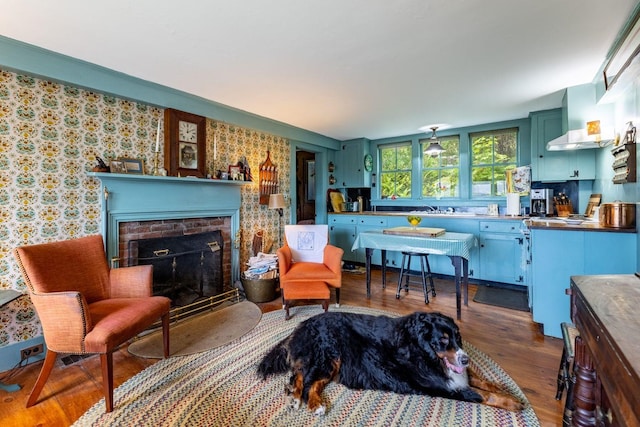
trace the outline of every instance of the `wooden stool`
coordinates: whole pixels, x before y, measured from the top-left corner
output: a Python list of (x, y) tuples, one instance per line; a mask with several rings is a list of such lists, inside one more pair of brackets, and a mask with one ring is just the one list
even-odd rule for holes
[(319, 281), (303, 281), (299, 282), (288, 282), (282, 289), (283, 307), (286, 311), (285, 320), (290, 320), (289, 308), (293, 300), (322, 300), (322, 307), (326, 313), (328, 310), (330, 295), (330, 291), (328, 286), (325, 282)]
[(567, 426), (571, 425), (571, 421), (574, 408), (573, 403), (573, 387), (575, 383), (575, 376), (573, 363), (575, 354), (575, 339), (579, 335), (579, 331), (571, 324), (564, 322), (561, 325), (561, 327), (564, 345), (557, 379), (557, 387), (556, 400), (561, 400), (564, 389), (566, 388), (567, 392), (563, 416), (563, 426)]
[[(428, 254), (424, 253), (406, 252), (402, 252), (401, 268), (398, 282), (398, 286), (396, 295), (396, 299), (400, 299), (400, 292), (403, 287), (403, 279), (405, 280), (404, 287), (406, 293), (409, 289), (410, 277), (421, 277), (423, 290), (424, 292), (425, 304), (429, 304), (428, 288), (426, 279), (428, 278), (431, 289), (432, 296), (435, 297), (436, 293), (428, 258)], [(412, 256), (420, 257), (420, 275), (414, 274), (410, 272), (411, 260)]]

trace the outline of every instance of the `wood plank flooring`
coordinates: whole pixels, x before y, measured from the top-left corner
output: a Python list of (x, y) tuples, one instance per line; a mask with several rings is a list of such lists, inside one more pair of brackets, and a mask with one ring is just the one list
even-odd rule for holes
[[(530, 313), (479, 304), (472, 301), (476, 286), (470, 285), (469, 306), (462, 309), (462, 319), (458, 321), (463, 338), (488, 355), (510, 375), (527, 396), (543, 426), (561, 426), (563, 403), (555, 400), (557, 370), (562, 350), (562, 340), (546, 337), (541, 334), (537, 325), (532, 322)], [(41, 395), (38, 404), (28, 410), (24, 405), (38, 375), (42, 362), (29, 365), (10, 382), (22, 385), (21, 391), (10, 393), (0, 390), (0, 425), (23, 426), (69, 426), (102, 397), (100, 365), (99, 358), (93, 355), (66, 367), (59, 359)], [(429, 306), (424, 304), (422, 292), (419, 287), (413, 288), (398, 300), (395, 297), (397, 274), (391, 271), (388, 276), (388, 288), (382, 289), (379, 271), (373, 271), (371, 300), (366, 298), (364, 279), (364, 274), (344, 273), (341, 294), (341, 306), (354, 305), (386, 310), (402, 314), (407, 314), (417, 310), (426, 311), (439, 311), (455, 318), (455, 286), (451, 280), (436, 280), (437, 297), (431, 299)], [(156, 361), (131, 356), (123, 345), (114, 355), (114, 383), (116, 387)], [(272, 302), (259, 304), (264, 312), (281, 309), (281, 303), (279, 298)], [(295, 316), (296, 308), (292, 307), (291, 314)]]

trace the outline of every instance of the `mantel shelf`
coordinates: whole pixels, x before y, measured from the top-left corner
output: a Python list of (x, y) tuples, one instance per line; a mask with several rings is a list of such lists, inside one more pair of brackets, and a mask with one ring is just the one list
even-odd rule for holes
[(236, 185), (234, 186), (248, 185), (253, 183), (253, 181), (235, 181), (231, 180), (209, 179), (190, 177), (182, 177), (160, 176), (148, 175), (126, 174), (111, 173), (105, 172), (88, 172), (87, 175), (101, 179), (108, 180), (137, 181), (141, 182), (145, 181), (154, 182), (169, 182), (174, 183), (178, 182), (188, 184), (195, 183), (209, 185)]

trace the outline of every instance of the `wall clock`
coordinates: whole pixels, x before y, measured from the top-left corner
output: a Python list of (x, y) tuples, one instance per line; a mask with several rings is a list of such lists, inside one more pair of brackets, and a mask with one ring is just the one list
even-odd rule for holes
[(364, 157), (364, 166), (366, 171), (368, 172), (372, 171), (373, 167), (373, 160), (371, 155), (370, 154), (366, 154)]
[(205, 170), (206, 158), (205, 144), (206, 134), (206, 117), (172, 109), (166, 109), (164, 117), (165, 153), (164, 162), (169, 176), (190, 176), (203, 177), (207, 174)]

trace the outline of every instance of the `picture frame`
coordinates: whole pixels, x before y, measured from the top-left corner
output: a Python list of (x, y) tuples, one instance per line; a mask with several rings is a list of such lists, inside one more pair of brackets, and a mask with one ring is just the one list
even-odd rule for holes
[(244, 174), (243, 170), (241, 166), (236, 164), (237, 165), (229, 165), (228, 170), (228, 175), (230, 180), (239, 181), (244, 181)]
[(142, 159), (130, 158), (119, 158), (116, 162), (122, 162), (124, 169), (124, 173), (131, 174), (135, 174), (144, 175), (144, 162)]
[(126, 169), (124, 164), (125, 163), (120, 160), (112, 160), (109, 165), (109, 169), (111, 173), (115, 173), (126, 174)]

